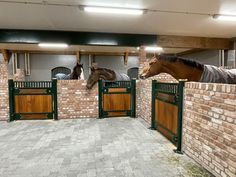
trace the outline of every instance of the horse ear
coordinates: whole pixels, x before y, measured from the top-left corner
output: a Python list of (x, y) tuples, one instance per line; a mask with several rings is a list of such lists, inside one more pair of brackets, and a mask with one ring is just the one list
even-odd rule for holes
[(91, 72), (93, 72), (95, 71), (95, 68), (92, 66), (91, 68), (90, 66)]

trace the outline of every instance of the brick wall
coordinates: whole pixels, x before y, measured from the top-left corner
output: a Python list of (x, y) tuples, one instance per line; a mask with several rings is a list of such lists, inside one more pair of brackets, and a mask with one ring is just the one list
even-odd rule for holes
[(82, 80), (58, 80), (58, 85), (57, 83), (58, 89), (58, 117), (59, 119), (63, 119), (86, 118), (86, 117), (91, 118), (97, 118), (98, 116), (98, 90), (97, 86), (93, 86), (95, 87), (90, 91), (86, 90), (86, 81)]
[(7, 64), (2, 63), (4, 64), (0, 64), (0, 121), (4, 120), (5, 121), (9, 119), (9, 108), (8, 85), (8, 77)]
[(216, 84), (197, 83), (189, 82), (191, 83), (186, 83), (185, 90), (184, 120), (183, 129), (183, 148), (185, 153), (189, 156), (194, 159), (216, 176), (229, 177), (236, 177), (236, 85)]
[(25, 81), (25, 73), (24, 69), (16, 69), (16, 74), (14, 74), (13, 79), (17, 81)]

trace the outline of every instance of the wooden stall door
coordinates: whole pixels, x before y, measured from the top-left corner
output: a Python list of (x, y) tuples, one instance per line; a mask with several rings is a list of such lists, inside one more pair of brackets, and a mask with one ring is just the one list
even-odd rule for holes
[(136, 97), (135, 88), (136, 90), (136, 83), (135, 79), (130, 81), (117, 81), (113, 82), (109, 81), (99, 81), (99, 118), (110, 117), (116, 117), (125, 116), (135, 117), (135, 113)]
[[(21, 114), (21, 119), (46, 119), (48, 118), (47, 113), (49, 113), (53, 111), (52, 106), (52, 96), (50, 95), (16, 95), (15, 98), (15, 113)], [(34, 113), (34, 114), (32, 114), (30, 113)], [(37, 114), (35, 114), (35, 113), (39, 113)]]
[(178, 112), (178, 110), (177, 106), (161, 101), (157, 99), (156, 98), (155, 108), (155, 112), (156, 112), (155, 116), (155, 120), (157, 123), (157, 130), (163, 134), (165, 136), (171, 141), (173, 141), (174, 137), (177, 133)]

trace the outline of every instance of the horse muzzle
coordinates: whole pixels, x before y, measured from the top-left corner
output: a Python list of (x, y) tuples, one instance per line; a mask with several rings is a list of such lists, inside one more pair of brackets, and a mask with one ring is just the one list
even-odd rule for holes
[(145, 79), (147, 78), (143, 75), (139, 75), (139, 78), (141, 79)]

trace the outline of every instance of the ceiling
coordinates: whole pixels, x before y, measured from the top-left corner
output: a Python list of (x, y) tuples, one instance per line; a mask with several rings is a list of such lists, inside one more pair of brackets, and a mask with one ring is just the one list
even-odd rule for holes
[[(0, 0), (0, 28), (5, 29), (27, 29), (50, 30), (80, 31), (101, 32), (124, 33), (149, 34), (193, 36), (228, 38), (236, 37), (236, 22), (224, 22), (213, 19), (211, 15), (216, 14), (236, 14), (236, 0), (152, 0), (83, 0)], [(89, 14), (83, 11), (79, 7), (79, 5), (87, 5), (117, 7), (147, 9), (147, 13), (141, 16), (113, 15), (103, 14)]]

